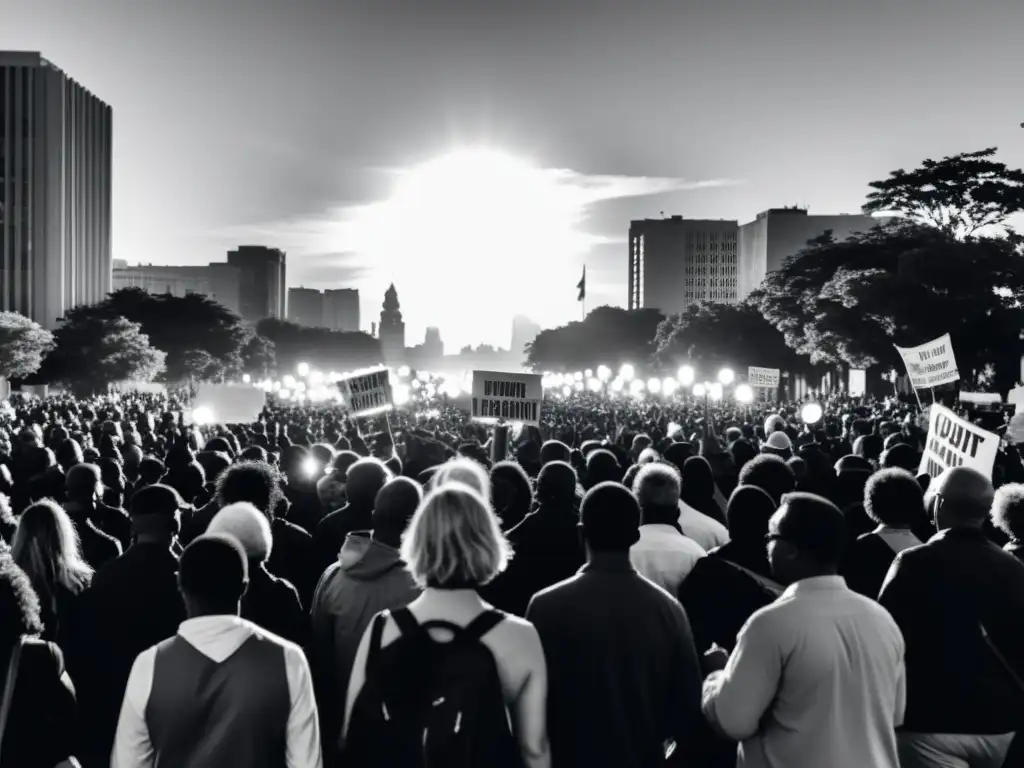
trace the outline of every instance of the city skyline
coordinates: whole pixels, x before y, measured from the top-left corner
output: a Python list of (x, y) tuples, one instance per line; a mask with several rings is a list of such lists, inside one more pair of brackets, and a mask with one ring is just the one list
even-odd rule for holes
[[(689, 218), (753, 220), (760, 210), (803, 204), (814, 214), (857, 213), (871, 180), (934, 157), (995, 145), (1010, 166), (1024, 166), (1024, 139), (1019, 128), (1024, 58), (1013, 31), (1024, 27), (1024, 7), (1012, 0), (869, 2), (855, 6), (832, 1), (767, 4), (730, 0), (688, 8), (669, 2), (468, 3), (445, 0), (423, 6), (409, 2), (341, 3), (185, 2), (144, 7), (117, 0), (84, 3), (0, 0), (0, 49), (39, 51), (114, 108), (114, 257), (134, 263), (202, 265), (218, 261), (239, 242), (260, 243), (287, 252), (289, 286), (358, 288), (369, 318), (392, 279), (399, 289), (410, 338), (420, 339), (427, 325), (439, 325), (448, 347), (507, 342), (510, 315), (467, 324), (460, 313), (482, 312), (504, 281), (457, 269), (426, 286), (412, 253), (370, 272), (349, 224), (360, 213), (389, 199), (400, 172), (466, 147), (487, 147), (522, 160), (576, 194), (579, 240), (561, 249), (557, 265), (549, 254), (527, 255), (518, 267), (538, 285), (507, 299), (544, 326), (579, 319), (575, 288), (581, 265), (588, 264), (587, 307), (625, 304), (629, 221), (676, 214)], [(463, 306), (444, 307), (436, 296), (444, 289), (464, 298)], [(528, 224), (505, 222), (512, 233)]]

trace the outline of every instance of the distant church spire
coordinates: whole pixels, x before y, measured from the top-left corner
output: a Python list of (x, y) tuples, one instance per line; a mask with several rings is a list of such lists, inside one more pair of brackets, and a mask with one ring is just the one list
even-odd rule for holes
[(380, 319), (379, 337), (385, 361), (389, 364), (396, 364), (404, 359), (405, 353), (405, 325), (403, 321), (396, 288), (392, 282), (385, 294)]

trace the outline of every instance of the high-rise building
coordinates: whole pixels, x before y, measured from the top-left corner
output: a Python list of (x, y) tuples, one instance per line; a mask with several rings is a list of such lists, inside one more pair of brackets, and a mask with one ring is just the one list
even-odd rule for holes
[(404, 362), (405, 354), (405, 325), (402, 316), (395, 286), (392, 283), (386, 292), (380, 315), (379, 338), (385, 362), (389, 365)]
[(240, 294), (241, 316), (246, 322), (255, 323), (266, 318), (286, 319), (287, 315), (286, 254), (278, 249), (255, 245), (243, 245), (228, 253), (227, 260), (228, 264), (240, 270)]
[(140, 288), (151, 294), (159, 295), (168, 294), (178, 297), (194, 294), (204, 295), (236, 314), (240, 314), (240, 270), (225, 263), (212, 263), (207, 266), (175, 266), (151, 265), (129, 266), (121, 262), (112, 271), (112, 290), (132, 287)]
[(326, 289), (323, 294), (323, 323), (325, 327), (338, 331), (354, 332), (360, 330), (360, 302), (358, 289), (344, 288), (342, 289)]
[(666, 314), (682, 312), (688, 305), (704, 300), (725, 303), (737, 301), (737, 222), (733, 220), (696, 220), (673, 216), (669, 218), (631, 221), (629, 236), (628, 309), (655, 308)]
[(859, 214), (809, 215), (806, 209), (793, 207), (771, 209), (758, 214), (755, 220), (739, 227), (739, 273), (738, 296), (742, 300), (761, 284), (768, 273), (778, 270), (787, 258), (801, 251), (809, 241), (831, 231), (834, 238), (839, 241), (847, 239), (854, 234), (868, 231), (885, 220)]
[(323, 327), (323, 305), (321, 292), (315, 289), (298, 287), (300, 288), (288, 288), (288, 296), (287, 319), (291, 322), (310, 327)]
[(111, 288), (111, 223), (112, 109), (37, 52), (0, 52), (0, 310), (16, 311), (51, 329), (69, 308), (101, 302)]
[(355, 289), (329, 289), (322, 292), (316, 289), (300, 288), (290, 288), (288, 292), (288, 319), (293, 322), (310, 327), (321, 327), (336, 331), (354, 332), (360, 330), (359, 292)]

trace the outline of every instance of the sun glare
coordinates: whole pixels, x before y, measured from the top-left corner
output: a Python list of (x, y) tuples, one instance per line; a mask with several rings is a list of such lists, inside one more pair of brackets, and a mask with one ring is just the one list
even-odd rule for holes
[[(587, 238), (576, 230), (586, 205), (578, 190), (564, 183), (558, 174), (493, 150), (461, 150), (403, 172), (388, 200), (367, 210), (362, 222), (366, 256), (383, 281), (395, 280), (405, 318), (415, 327), (438, 325), (449, 350), (480, 342), (508, 346), (513, 315), (524, 314), (543, 324), (567, 321), (577, 306), (575, 291), (581, 255), (587, 248)], [(422, 340), (409, 338), (409, 345)]]

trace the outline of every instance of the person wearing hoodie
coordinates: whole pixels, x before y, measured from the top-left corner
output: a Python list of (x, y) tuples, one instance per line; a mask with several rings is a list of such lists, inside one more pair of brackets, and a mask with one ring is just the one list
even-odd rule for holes
[(347, 503), (343, 507), (328, 514), (316, 525), (313, 537), (315, 568), (319, 579), (329, 566), (336, 562), (348, 534), (355, 531), (372, 529), (372, 515), (377, 492), (392, 478), (392, 474), (379, 460), (372, 458), (363, 458), (351, 465), (346, 474), (346, 491)]
[(380, 611), (402, 608), (418, 596), (420, 592), (399, 553), (402, 535), (422, 499), (422, 490), (416, 482), (399, 476), (387, 482), (376, 495), (371, 518), (372, 531), (356, 531), (349, 533), (335, 563), (327, 568), (317, 588), (312, 605), (312, 636), (309, 649), (321, 714), (324, 754), (331, 754), (337, 747), (342, 725), (348, 680), (361, 638), (373, 617)]
[(226, 506), (215, 515), (206, 532), (212, 534), (232, 535), (243, 548), (248, 559), (249, 587), (241, 602), (241, 617), (301, 646), (306, 642), (308, 623), (296, 589), (290, 582), (272, 575), (266, 567), (273, 545), (271, 526), (265, 515), (250, 503), (238, 502)]

